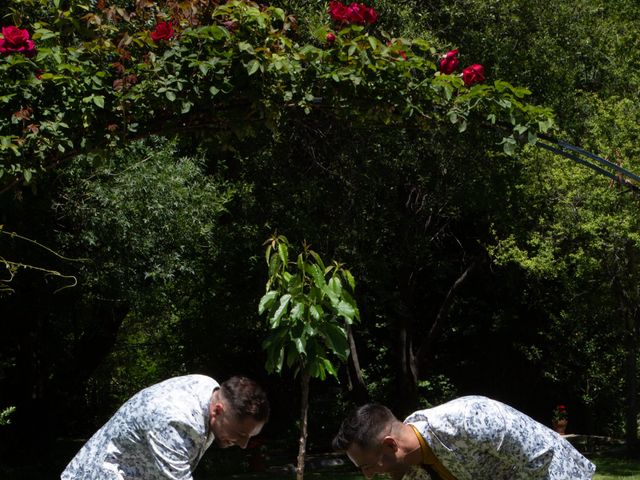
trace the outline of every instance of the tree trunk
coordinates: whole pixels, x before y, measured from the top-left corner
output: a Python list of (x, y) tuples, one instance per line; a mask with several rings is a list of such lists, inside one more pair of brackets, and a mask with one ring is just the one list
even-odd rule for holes
[(346, 325), (346, 329), (348, 338), (350, 353), (348, 360), (348, 366), (349, 390), (354, 401), (359, 404), (367, 403), (370, 401), (366, 385), (363, 379), (361, 369), (359, 363), (359, 359), (351, 325)]
[(303, 480), (304, 475), (307, 429), (307, 425), (309, 401), (309, 386), (310, 376), (309, 372), (303, 371), (301, 381), (301, 424), (300, 429), (299, 450), (297, 459), (296, 478), (298, 480)]
[(625, 437), (627, 448), (630, 453), (636, 453), (639, 447), (638, 436), (638, 417), (639, 413), (638, 402), (638, 384), (637, 380), (638, 372), (638, 344), (640, 340), (638, 330), (639, 316), (637, 308), (634, 316), (630, 315), (627, 321), (626, 342), (626, 357), (625, 362), (626, 392)]

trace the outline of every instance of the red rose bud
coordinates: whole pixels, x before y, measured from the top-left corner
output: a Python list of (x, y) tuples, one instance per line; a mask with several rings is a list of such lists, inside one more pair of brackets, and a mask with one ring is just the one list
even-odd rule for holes
[(328, 32), (326, 36), (326, 41), (331, 44), (335, 42), (336, 38), (335, 34), (331, 32)]
[(456, 70), (459, 65), (459, 61), (457, 57), (459, 50), (456, 49), (449, 52), (443, 56), (441, 60), (439, 65), (439, 69), (442, 74), (451, 74)]
[(28, 57), (33, 57), (36, 53), (35, 43), (30, 39), (30, 35), (26, 29), (20, 29), (14, 26), (9, 26), (7, 27), (2, 27), (2, 34), (3, 38), (0, 38), (0, 54), (5, 55), (10, 55), (16, 53), (20, 53)]
[(164, 41), (168, 40), (172, 38), (174, 34), (174, 30), (171, 22), (161, 22), (156, 25), (155, 29), (151, 32), (150, 36), (154, 42)]
[(481, 82), (485, 80), (484, 73), (484, 67), (479, 64), (475, 64), (463, 69), (462, 76), (465, 86), (469, 87), (477, 83)]

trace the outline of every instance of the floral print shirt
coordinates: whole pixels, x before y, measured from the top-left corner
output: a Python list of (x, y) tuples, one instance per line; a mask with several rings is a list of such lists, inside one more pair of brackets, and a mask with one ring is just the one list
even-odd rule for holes
[(202, 375), (189, 375), (169, 379), (140, 391), (124, 404), (104, 426), (93, 435), (68, 465), (61, 476), (61, 480), (122, 480), (126, 479), (165, 480), (191, 480), (193, 472), (204, 452), (211, 444), (214, 438), (209, 429), (209, 406), (213, 390), (219, 386), (215, 380)]
[(412, 424), (417, 428), (442, 464), (459, 480), (592, 480), (596, 467), (583, 456), (565, 439), (555, 432), (508, 405), (480, 396), (468, 396), (459, 398), (436, 407), (415, 412), (405, 419), (405, 423)]

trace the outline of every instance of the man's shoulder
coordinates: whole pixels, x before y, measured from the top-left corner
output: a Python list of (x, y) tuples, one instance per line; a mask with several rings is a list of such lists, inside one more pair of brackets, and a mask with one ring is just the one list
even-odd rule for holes
[(142, 390), (128, 400), (121, 409), (121, 413), (128, 416), (135, 415), (140, 415), (148, 411), (157, 414), (165, 413), (193, 408), (198, 409), (207, 403), (213, 391), (218, 385), (216, 381), (204, 375), (195, 374), (171, 378), (155, 384)]
[(470, 395), (468, 396), (459, 397), (442, 404), (429, 408), (415, 411), (405, 419), (405, 423), (410, 423), (416, 420), (426, 420), (431, 415), (437, 415), (446, 412), (466, 412), (470, 408), (485, 405), (492, 405), (500, 403), (485, 396), (475, 395)]

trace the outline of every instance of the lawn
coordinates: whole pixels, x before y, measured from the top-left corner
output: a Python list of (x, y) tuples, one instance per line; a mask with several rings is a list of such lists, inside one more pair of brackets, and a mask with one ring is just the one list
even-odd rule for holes
[(597, 472), (593, 480), (640, 480), (640, 459), (631, 459), (608, 457), (596, 457), (591, 460), (597, 465)]
[[(598, 457), (590, 459), (597, 465), (597, 472), (593, 480), (640, 480), (640, 459), (635, 459), (608, 457)], [(305, 480), (364, 480), (364, 477), (356, 472), (350, 472), (325, 471), (321, 472), (309, 472), (305, 473)], [(230, 475), (223, 480), (295, 480), (295, 475), (261, 474)]]

